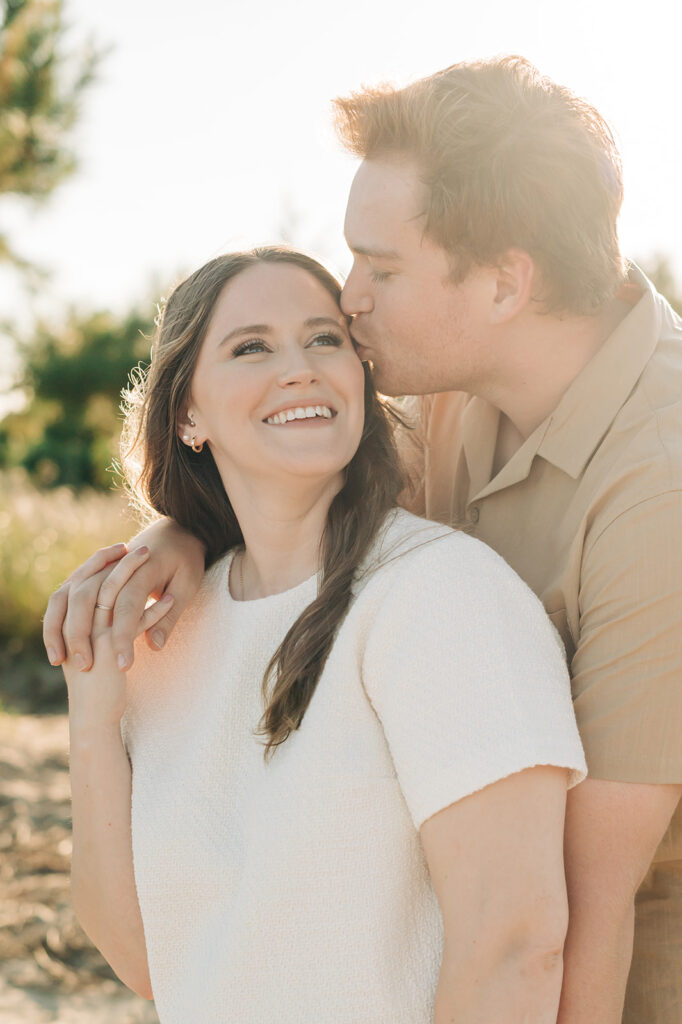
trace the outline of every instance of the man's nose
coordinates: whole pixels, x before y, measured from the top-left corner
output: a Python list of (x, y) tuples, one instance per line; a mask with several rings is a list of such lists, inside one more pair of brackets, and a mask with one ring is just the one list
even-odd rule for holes
[(354, 316), (360, 313), (370, 313), (373, 308), (373, 301), (368, 288), (363, 283), (363, 276), (352, 268), (342, 290), (340, 301), (340, 306), (343, 313), (347, 316)]

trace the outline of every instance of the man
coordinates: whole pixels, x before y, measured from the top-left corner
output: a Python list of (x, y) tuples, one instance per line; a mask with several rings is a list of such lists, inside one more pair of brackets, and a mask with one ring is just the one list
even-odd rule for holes
[[(565, 851), (570, 913), (559, 1024), (667, 1024), (682, 1021), (682, 818), (677, 808), (682, 789), (681, 698), (682, 639), (682, 324), (637, 268), (622, 264), (615, 227), (622, 196), (620, 164), (610, 132), (594, 108), (545, 78), (521, 58), (454, 66), (401, 90), (368, 90), (336, 103), (340, 137), (362, 161), (350, 192), (345, 233), (355, 259), (341, 299), (362, 358), (372, 360), (377, 388), (390, 395), (419, 394), (425, 449), (414, 510), (464, 528), (495, 548), (540, 596), (566, 644), (576, 710), (591, 777), (569, 793)], [(178, 538), (171, 523), (161, 525), (172, 536), (148, 562), (117, 601), (119, 651), (130, 661), (132, 635), (147, 593), (169, 587), (177, 598), (166, 635), (196, 586), (198, 557), (188, 586), (189, 559), (171, 551)], [(61, 628), (67, 597), (72, 608), (64, 630), (71, 650), (89, 667), (88, 613), (105, 572), (102, 557), (72, 576), (52, 600), (46, 621), (46, 643), (62, 658)]]

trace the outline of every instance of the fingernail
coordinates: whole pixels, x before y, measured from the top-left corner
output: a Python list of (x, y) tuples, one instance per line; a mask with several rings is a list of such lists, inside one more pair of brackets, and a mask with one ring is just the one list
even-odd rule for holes
[(141, 556), (146, 555), (149, 551), (149, 550), (148, 546), (144, 545), (135, 550), (135, 554), (139, 556)]
[(86, 663), (85, 659), (82, 654), (76, 653), (74, 656), (74, 661), (76, 666), (79, 671), (82, 671), (86, 667)]
[(117, 664), (119, 669), (123, 671), (127, 668), (129, 663), (128, 658), (125, 654), (121, 653), (117, 655)]
[(51, 663), (55, 664), (57, 660), (57, 654), (54, 648), (50, 646), (47, 650), (48, 658)]
[(152, 641), (157, 648), (162, 648), (165, 642), (165, 637), (162, 631), (157, 629), (152, 632), (151, 637)]
[(174, 596), (168, 592), (163, 595), (164, 596), (160, 599), (160, 603), (169, 604), (174, 600)]

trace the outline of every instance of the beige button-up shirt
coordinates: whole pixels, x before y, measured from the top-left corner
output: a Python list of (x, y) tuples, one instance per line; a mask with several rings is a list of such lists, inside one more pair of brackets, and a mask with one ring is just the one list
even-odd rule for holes
[[(682, 775), (682, 322), (639, 270), (631, 266), (631, 310), (567, 390), (556, 407), (495, 476), (493, 470), (500, 412), (479, 398), (463, 393), (440, 393), (422, 399), (425, 458), (422, 493), (415, 509), (430, 518), (461, 527), (497, 550), (540, 597), (564, 641), (572, 679), (574, 706), (591, 777), (637, 783), (681, 783)], [(682, 1020), (682, 804), (656, 854), (654, 866), (639, 896), (634, 957), (625, 1020), (630, 1024), (680, 1024)]]

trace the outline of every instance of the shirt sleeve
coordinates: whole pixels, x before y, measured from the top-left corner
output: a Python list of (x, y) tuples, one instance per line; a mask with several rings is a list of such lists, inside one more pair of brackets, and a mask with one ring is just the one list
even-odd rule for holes
[(579, 637), (572, 663), (574, 706), (592, 776), (617, 781), (647, 783), (682, 783), (682, 492), (673, 491), (647, 499), (619, 515), (584, 552), (581, 575)]
[(451, 533), (406, 556), (381, 601), (367, 638), (363, 663), (363, 680), (367, 694), (383, 728), (399, 781), (415, 826), (459, 799), (509, 775), (537, 764), (569, 768), (568, 786), (584, 778), (585, 763), (571, 702), (570, 683), (561, 642), (538, 599), (503, 560), (484, 544), (460, 533)]

